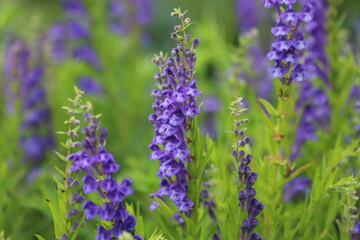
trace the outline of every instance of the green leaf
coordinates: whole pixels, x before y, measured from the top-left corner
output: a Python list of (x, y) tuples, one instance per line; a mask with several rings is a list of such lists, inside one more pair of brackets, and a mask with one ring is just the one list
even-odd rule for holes
[(34, 234), (38, 239), (39, 240), (46, 240), (46, 239), (42, 237), (42, 236), (38, 234)]
[(80, 125), (77, 126), (73, 129), (72, 130), (74, 133), (78, 133), (76, 132), (80, 129)]
[(67, 133), (62, 131), (58, 131), (54, 133), (56, 134), (63, 135), (67, 135)]
[(260, 114), (261, 118), (267, 127), (267, 128), (270, 132), (270, 134), (274, 134), (275, 133), (275, 129), (270, 119), (269, 118), (261, 108), (259, 104), (256, 104), (258, 110)]
[(59, 174), (62, 175), (65, 179), (66, 175), (65, 172), (61, 170), (61, 169), (56, 166), (54, 166), (54, 167)]
[(59, 188), (64, 189), (65, 189), (65, 188), (64, 184), (60, 181), (54, 176), (52, 177), (55, 182)]
[(280, 117), (280, 113), (266, 100), (261, 98), (258, 98), (258, 99), (268, 112), (270, 115), (278, 117), (279, 115)]
[(68, 162), (68, 161), (65, 156), (56, 151), (53, 152), (62, 160), (66, 162)]
[(55, 231), (55, 235), (57, 236), (61, 236), (65, 231), (66, 233), (65, 224), (65, 219), (61, 216), (59, 212), (54, 205), (54, 203), (47, 199), (46, 200), (47, 202), (51, 211), (53, 218), (54, 225)]

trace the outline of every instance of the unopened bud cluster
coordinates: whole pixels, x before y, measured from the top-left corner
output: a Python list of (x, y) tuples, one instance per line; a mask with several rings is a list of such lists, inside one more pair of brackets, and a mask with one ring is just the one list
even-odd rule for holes
[(357, 194), (356, 190), (352, 189), (347, 192), (346, 197), (347, 202), (345, 208), (345, 213), (344, 215), (346, 219), (346, 230), (352, 234), (352, 239), (358, 239), (360, 236), (360, 225), (358, 213), (358, 208), (356, 207), (355, 206), (359, 198)]
[(85, 111), (88, 112), (92, 110), (92, 105), (88, 101), (84, 106), (82, 103), (82, 97), (84, 94), (84, 92), (76, 88), (75, 89), (75, 97), (72, 99), (68, 99), (71, 103), (72, 107), (63, 107), (63, 109), (67, 110), (67, 111), (69, 115), (69, 120), (65, 121), (64, 123), (68, 125), (68, 131), (66, 132), (67, 138), (65, 145), (68, 150), (82, 146), (81, 145), (81, 143), (75, 140), (79, 138), (79, 137), (77, 133), (76, 133), (79, 128), (80, 122), (79, 118), (77, 120), (77, 115)]
[(235, 117), (233, 134), (235, 135), (236, 141), (232, 148), (232, 155), (238, 165), (238, 174), (240, 185), (240, 190), (238, 198), (242, 211), (247, 212), (247, 218), (243, 220), (240, 239), (245, 240), (251, 239), (252, 240), (259, 240), (263, 238), (258, 234), (252, 232), (258, 224), (257, 217), (265, 206), (255, 198), (256, 191), (253, 187), (258, 177), (257, 173), (252, 171), (249, 165), (253, 159), (252, 155), (246, 153), (246, 145), (249, 145), (252, 141), (251, 137), (246, 136), (246, 126), (249, 122), (249, 120), (240, 117), (247, 110), (242, 103), (242, 98), (236, 98), (231, 104), (229, 108), (231, 111), (231, 115)]
[[(196, 48), (200, 43), (199, 39), (195, 39), (192, 42), (193, 38), (190, 34), (186, 34), (186, 29), (192, 24), (192, 20), (189, 17), (185, 18), (184, 16), (186, 12), (182, 13), (180, 9), (174, 9), (174, 11), (170, 13), (172, 17), (178, 17), (182, 23), (174, 26), (174, 31), (175, 32), (171, 33), (171, 39), (175, 39), (184, 44), (186, 48), (190, 47), (190, 43), (192, 43), (191, 46), (191, 50), (197, 49)], [(183, 49), (178, 49), (181, 50)]]

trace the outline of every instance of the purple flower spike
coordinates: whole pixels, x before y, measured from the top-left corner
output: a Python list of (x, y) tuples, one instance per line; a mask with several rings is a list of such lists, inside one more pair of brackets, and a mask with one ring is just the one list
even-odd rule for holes
[[(4, 84), (6, 97), (6, 106), (9, 114), (15, 114), (15, 103), (20, 100), (21, 121), (19, 145), (22, 150), (22, 163), (29, 164), (35, 169), (40, 170), (39, 166), (44, 159), (48, 150), (54, 146), (51, 121), (51, 113), (47, 101), (47, 91), (43, 85), (44, 77), (44, 68), (40, 65), (30, 66), (29, 62), (31, 57), (30, 51), (22, 40), (13, 40), (8, 45), (6, 50), (4, 71), (5, 75), (5, 79)], [(29, 174), (28, 179), (33, 179)]]
[[(149, 116), (150, 121), (154, 127), (155, 136), (149, 146), (152, 151), (150, 155), (150, 160), (159, 160), (159, 170), (157, 174), (161, 179), (160, 183), (161, 187), (158, 192), (150, 195), (152, 197), (157, 197), (165, 201), (164, 196), (169, 196), (170, 200), (174, 202), (177, 207), (179, 212), (185, 212), (190, 213), (194, 203), (188, 196), (188, 173), (184, 163), (191, 161), (190, 151), (185, 137), (191, 123), (191, 119), (198, 115), (200, 111), (196, 103), (196, 99), (200, 94), (197, 85), (193, 70), (195, 66), (196, 60), (195, 50), (200, 43), (200, 39), (194, 39), (191, 43), (190, 38), (186, 44), (179, 43), (177, 47), (172, 50), (172, 57), (165, 59), (160, 55), (152, 60), (161, 69), (161, 73), (155, 74), (155, 78), (160, 84), (160, 89), (152, 90), (152, 95), (154, 99), (153, 108), (154, 113)], [(155, 202), (151, 205), (150, 209), (155, 209), (159, 204)], [(179, 215), (175, 215), (177, 221), (181, 222)]]
[[(243, 220), (243, 223), (241, 227), (241, 235), (240, 239), (248, 239), (248, 237), (252, 232), (258, 224), (258, 220), (254, 217), (258, 216), (265, 206), (255, 198), (256, 194), (256, 190), (253, 188), (258, 178), (258, 174), (255, 172), (253, 172), (249, 165), (253, 160), (253, 154), (246, 154), (245, 150), (245, 145), (250, 145), (252, 142), (252, 138), (246, 136), (245, 132), (248, 121), (246, 118), (246, 120), (241, 118), (243, 113), (248, 109), (245, 109), (241, 98), (237, 98), (230, 106), (231, 111), (232, 109), (231, 115), (236, 116), (234, 123), (235, 129), (233, 130), (236, 140), (236, 144), (233, 145), (233, 156), (236, 163), (238, 163), (238, 177), (240, 185), (240, 189), (238, 197), (240, 207), (243, 212), (248, 212), (248, 218)], [(255, 235), (260, 237), (258, 234)], [(239, 142), (242, 144), (238, 144)]]
[[(279, 16), (275, 26), (271, 30), (272, 34), (278, 39), (272, 44), (272, 49), (267, 56), (269, 60), (275, 60), (275, 64), (274, 67), (269, 69), (269, 73), (272, 78), (281, 78), (282, 83), (289, 84), (294, 80), (297, 81), (303, 81), (305, 78), (305, 69), (302, 64), (297, 63), (302, 56), (304, 50), (308, 47), (308, 43), (304, 38), (304, 33), (300, 32), (299, 29), (300, 22), (308, 22), (312, 20), (312, 8), (311, 4), (306, 4), (300, 12), (295, 11), (292, 5), (297, 2), (294, 0), (284, 0), (280, 1), (276, 0), (264, 0), (263, 3), (265, 8), (269, 8), (274, 7), (276, 10)], [(284, 5), (286, 9), (284, 12), (281, 5)], [(288, 75), (289, 70), (292, 72)]]
[[(119, 170), (119, 166), (111, 154), (106, 151), (105, 144), (108, 131), (104, 128), (100, 128), (96, 117), (92, 114), (86, 113), (83, 118), (88, 122), (89, 126), (82, 129), (85, 139), (83, 142), (83, 150), (78, 153), (72, 154), (67, 158), (74, 163), (72, 167), (76, 166), (77, 172), (82, 170), (87, 173), (83, 179), (84, 186), (83, 188), (85, 195), (97, 191), (99, 195), (103, 200), (103, 205), (99, 206), (91, 201), (85, 201), (83, 208), (85, 212), (86, 219), (93, 219), (97, 214), (102, 221), (111, 222), (111, 225), (105, 227), (101, 225), (98, 228), (98, 234), (95, 239), (110, 239), (119, 237), (124, 231), (129, 232), (134, 232), (134, 227), (136, 223), (134, 216), (130, 215), (126, 209), (122, 201), (128, 195), (133, 194), (132, 183), (131, 179), (125, 178), (120, 185), (113, 175)], [(74, 195), (72, 201), (81, 202), (85, 200), (82, 196)], [(74, 214), (72, 211), (69, 216)]]

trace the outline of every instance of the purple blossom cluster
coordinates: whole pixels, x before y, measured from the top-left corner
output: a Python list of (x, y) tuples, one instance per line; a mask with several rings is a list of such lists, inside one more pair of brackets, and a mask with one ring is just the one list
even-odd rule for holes
[(20, 99), (21, 103), (22, 120), (20, 129), (21, 133), (20, 144), (23, 150), (23, 159), (27, 162), (37, 166), (41, 163), (44, 158), (47, 151), (54, 146), (54, 141), (52, 133), (51, 118), (50, 108), (47, 103), (47, 94), (43, 83), (44, 69), (40, 64), (30, 68), (30, 51), (22, 40), (15, 40), (9, 43), (6, 54), (5, 69), (5, 75), (7, 80), (6, 90), (8, 99), (7, 104), (8, 110), (10, 114), (14, 114), (15, 110), (15, 101)]
[(109, 20), (109, 25), (110, 29), (114, 34), (121, 35), (127, 35), (134, 31), (136, 27), (140, 27), (144, 26), (149, 25), (152, 19), (152, 5), (153, 5), (151, 0), (109, 0), (108, 4)]
[[(91, 45), (91, 28), (90, 30), (91, 19), (82, 0), (60, 0), (63, 8), (64, 16), (65, 20), (57, 23), (53, 25), (48, 34), (48, 37), (52, 45), (52, 53), (54, 60), (58, 63), (64, 62), (67, 57), (70, 56), (77, 61), (86, 63), (99, 72), (103, 68), (97, 53)], [(89, 93), (93, 93), (97, 94), (101, 92), (101, 86), (93, 77), (86, 75), (80, 75), (77, 79), (79, 87)]]
[[(71, 154), (68, 158), (72, 163), (71, 172), (77, 173), (83, 171), (86, 173), (82, 180), (84, 184), (83, 190), (86, 195), (97, 191), (101, 199), (101, 203), (95, 203), (89, 200), (84, 201), (83, 207), (85, 214), (87, 220), (93, 219), (96, 215), (101, 219), (103, 224), (99, 225), (96, 240), (109, 240), (115, 237), (117, 238), (125, 232), (133, 232), (136, 224), (136, 219), (127, 210), (123, 202), (124, 198), (128, 195), (133, 194), (132, 183), (131, 179), (126, 178), (119, 184), (113, 175), (118, 171), (120, 167), (116, 162), (111, 154), (106, 150), (105, 145), (106, 138), (108, 133), (106, 128), (99, 129), (99, 123), (93, 114), (86, 113), (83, 118), (89, 123), (88, 127), (84, 127), (82, 131), (86, 138), (82, 143), (83, 150), (77, 153)], [(143, 238), (135, 234), (134, 239), (140, 240)], [(111, 223), (111, 229), (105, 227), (110, 225), (106, 223)]]
[[(152, 106), (154, 113), (149, 116), (149, 120), (153, 124), (155, 131), (155, 135), (149, 147), (152, 151), (150, 155), (150, 160), (159, 160), (159, 169), (157, 176), (161, 178), (160, 183), (161, 187), (158, 192), (151, 195), (152, 198), (156, 197), (166, 202), (164, 196), (169, 196), (170, 200), (174, 202), (180, 212), (188, 212), (189, 214), (194, 203), (188, 196), (188, 182), (189, 178), (187, 169), (185, 163), (191, 163), (190, 151), (187, 144), (186, 133), (189, 129), (191, 123), (191, 119), (198, 115), (200, 111), (196, 104), (196, 99), (200, 94), (194, 74), (194, 69), (196, 61), (195, 49), (199, 45), (200, 40), (196, 38), (191, 42), (192, 37), (186, 33), (183, 43), (179, 43), (171, 52), (172, 57), (165, 59), (161, 56), (154, 58), (153, 61), (160, 69), (162, 73), (155, 74), (155, 79), (159, 84), (159, 89), (153, 90), (151, 95), (155, 98)], [(180, 40), (181, 36), (176, 33), (172, 33), (171, 38)], [(181, 223), (183, 222), (179, 214), (175, 214), (174, 218)], [(155, 200), (151, 206), (152, 210), (160, 205)], [(186, 26), (177, 25), (174, 30), (186, 29)], [(187, 17), (183, 22), (188, 25), (191, 20)]]
[(246, 110), (243, 105), (242, 98), (237, 98), (231, 105), (231, 114), (237, 118), (234, 123), (235, 128), (233, 132), (236, 138), (236, 143), (233, 147), (232, 155), (237, 163), (241, 163), (238, 169), (238, 174), (240, 185), (240, 190), (238, 198), (242, 211), (247, 212), (247, 218), (243, 220), (241, 228), (241, 235), (240, 239), (245, 240), (261, 240), (262, 238), (258, 233), (253, 232), (258, 223), (257, 217), (264, 208), (264, 204), (259, 201), (255, 198), (256, 194), (256, 191), (253, 187), (258, 177), (258, 174), (252, 170), (249, 166), (253, 159), (253, 155), (245, 153), (246, 146), (251, 144), (252, 140), (250, 137), (246, 136), (246, 126), (249, 121), (248, 119), (240, 119), (241, 114)]
[[(279, 15), (275, 26), (271, 30), (272, 34), (277, 37), (276, 41), (272, 44), (272, 50), (267, 54), (268, 60), (275, 60), (274, 67), (269, 69), (269, 73), (272, 78), (280, 78), (283, 84), (291, 84), (292, 80), (299, 81), (303, 81), (305, 78), (305, 69), (303, 64), (298, 62), (303, 54), (303, 50), (308, 47), (308, 43), (305, 39), (305, 35), (299, 28), (302, 22), (308, 22), (312, 20), (312, 7), (310, 3), (305, 4), (300, 12), (296, 12), (293, 6), (296, 2), (296, 0), (263, 0), (263, 4), (265, 8), (269, 8), (274, 7)], [(283, 6), (287, 10), (283, 11)]]

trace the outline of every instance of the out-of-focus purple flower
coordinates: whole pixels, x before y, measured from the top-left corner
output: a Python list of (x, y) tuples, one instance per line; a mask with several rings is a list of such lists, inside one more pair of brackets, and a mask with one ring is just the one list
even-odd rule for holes
[(26, 182), (31, 183), (35, 181), (41, 173), (42, 172), (42, 168), (38, 167), (34, 167), (27, 176), (26, 178)]
[(220, 111), (221, 107), (221, 103), (220, 103), (219, 99), (213, 96), (208, 96), (203, 100), (203, 104), (202, 107), (203, 111), (210, 113), (216, 112)]
[(216, 139), (217, 134), (216, 127), (216, 120), (215, 116), (216, 112), (220, 111), (221, 106), (220, 102), (217, 98), (213, 96), (209, 96), (203, 100), (202, 110), (203, 110), (205, 116), (204, 125), (204, 132), (208, 134), (211, 138)]
[(63, 62), (66, 58), (67, 54), (67, 49), (68, 33), (66, 27), (63, 23), (57, 23), (53, 25), (49, 31), (48, 36), (49, 39), (52, 44), (52, 52), (54, 60), (59, 63)]
[(283, 198), (284, 202), (288, 203), (289, 202), (295, 197), (298, 196), (304, 196), (310, 193), (311, 189), (311, 179), (307, 177), (296, 177), (290, 181), (285, 185)]
[(328, 76), (329, 70), (329, 64), (327, 55), (325, 47), (327, 43), (326, 25), (327, 19), (327, 5), (326, 0), (306, 0), (305, 3), (310, 3), (313, 7), (312, 11), (313, 19), (306, 25), (306, 30), (309, 34), (309, 38), (308, 40), (309, 46), (308, 48), (309, 50), (305, 60), (305, 66), (309, 75), (310, 79), (319, 78), (323, 80), (325, 84), (329, 87), (331, 86)]
[(349, 101), (351, 101), (355, 99), (356, 100), (360, 99), (360, 86), (354, 85), (351, 90), (349, 96)]
[(247, 109), (245, 108), (241, 98), (239, 98), (234, 100), (230, 106), (231, 111), (231, 115), (237, 117), (234, 121), (234, 128), (233, 132), (235, 136), (236, 140), (235, 144), (233, 146), (233, 150), (232, 155), (237, 163), (239, 163), (238, 170), (238, 176), (240, 184), (240, 190), (238, 198), (239, 202), (239, 206), (241, 207), (242, 211), (247, 211), (247, 218), (243, 220), (243, 223), (241, 227), (241, 235), (240, 239), (247, 239), (252, 234), (256, 234), (256, 236), (262, 237), (253, 232), (258, 223), (257, 217), (264, 208), (264, 204), (260, 202), (255, 198), (256, 194), (256, 190), (253, 188), (256, 181), (257, 181), (258, 175), (255, 171), (254, 173), (249, 166), (253, 159), (253, 156), (250, 154), (246, 154), (245, 149), (245, 145), (249, 145), (252, 143), (252, 139), (246, 135), (246, 125), (250, 120), (241, 118), (241, 116)]
[(82, 0), (61, 0), (61, 1), (65, 14), (69, 16), (70, 17), (87, 17), (88, 15), (87, 11), (84, 4)]
[(67, 158), (73, 162), (71, 170), (73, 172), (84, 171), (86, 174), (82, 180), (84, 184), (83, 188), (85, 195), (97, 191), (100, 197), (104, 200), (102, 205), (98, 205), (89, 200), (85, 201), (83, 205), (85, 212), (86, 219), (93, 219), (97, 214), (102, 221), (110, 221), (112, 225), (108, 226), (102, 225), (98, 226), (98, 233), (96, 239), (110, 239), (113, 237), (118, 238), (124, 231), (129, 232), (134, 232), (136, 221), (134, 216), (130, 215), (125, 206), (122, 200), (128, 195), (133, 194), (132, 183), (131, 179), (126, 178), (120, 183), (117, 182), (114, 175), (120, 168), (111, 154), (106, 150), (105, 145), (106, 138), (108, 133), (106, 128), (99, 129), (99, 123), (94, 115), (86, 113), (83, 118), (88, 122), (88, 126), (82, 129), (85, 139), (82, 144), (83, 150), (77, 153), (71, 155)]
[(354, 106), (355, 108), (356, 113), (357, 111), (358, 117), (358, 123), (356, 127), (356, 133), (360, 139), (360, 98), (359, 96), (359, 100), (356, 101)]
[(5, 72), (5, 76), (7, 80), (5, 85), (7, 98), (7, 108), (9, 113), (14, 114), (14, 106), (15, 102), (19, 97), (20, 92), (14, 92), (13, 85), (20, 82), (25, 79), (28, 71), (28, 61), (30, 54), (28, 49), (23, 41), (19, 40), (14, 40), (8, 45), (6, 53), (5, 64), (4, 68)]
[(360, 220), (358, 220), (355, 224), (353, 228), (353, 232), (351, 236), (351, 240), (359, 240), (360, 236)]
[(73, 51), (73, 55), (74, 59), (78, 59), (77, 60), (86, 62), (92, 66), (97, 69), (101, 69), (101, 65), (97, 54), (91, 46), (85, 45), (84, 45), (76, 47)]
[(262, 13), (257, 1), (237, 0), (235, 4), (236, 14), (240, 31), (243, 35), (248, 36), (254, 38), (255, 42), (250, 44), (248, 52), (248, 56), (250, 59), (253, 72), (251, 73), (244, 73), (244, 71), (239, 71), (241, 72), (240, 76), (236, 76), (241, 79), (245, 79), (250, 86), (257, 90), (258, 96), (262, 98), (267, 98), (271, 92), (273, 88), (272, 84), (272, 80), (269, 76), (266, 69), (270, 68), (268, 62), (264, 57), (264, 51), (260, 45), (259, 38), (258, 36), (252, 36), (255, 29), (259, 29), (264, 18), (264, 13)]
[[(300, 150), (303, 144), (308, 140), (317, 141), (316, 131), (321, 129), (326, 131), (326, 127), (330, 124), (331, 116), (331, 110), (326, 93), (323, 89), (314, 86), (310, 81), (302, 85), (302, 91), (299, 99), (297, 103), (297, 110), (304, 109), (296, 134), (296, 139), (290, 156), (290, 160), (293, 161), (300, 155)], [(323, 80), (327, 87), (331, 87), (331, 85), (328, 77), (329, 69), (328, 59), (325, 48), (327, 42), (326, 27), (326, 18), (327, 4), (325, 0), (304, 0), (304, 6), (311, 4), (312, 8), (311, 13), (313, 16), (312, 20), (306, 25), (306, 31), (309, 33), (308, 48), (307, 54), (305, 60), (305, 66), (309, 75), (309, 80), (319, 78)]]
[(95, 94), (99, 94), (103, 92), (103, 91), (100, 85), (95, 79), (91, 77), (86, 75), (83, 75), (78, 77), (78, 82), (79, 88), (83, 90), (86, 93)]
[(263, 15), (257, 1), (241, 0), (237, 0), (235, 3), (236, 15), (238, 24), (243, 32), (247, 32), (251, 30), (260, 26), (260, 24), (264, 19)]
[(67, 22), (67, 26), (69, 33), (69, 34), (72, 40), (77, 40), (86, 39), (90, 38), (90, 29), (89, 22), (87, 21), (82, 21), (71, 19)]
[(299, 99), (297, 103), (297, 111), (302, 111), (302, 115), (297, 129), (295, 141), (293, 145), (290, 157), (290, 160), (293, 161), (300, 156), (300, 152), (301, 148), (305, 142), (309, 140), (313, 141), (317, 141), (318, 139), (316, 135), (317, 130), (326, 130), (330, 122), (331, 118), (331, 108), (326, 93), (320, 88), (314, 87), (312, 83), (308, 81), (302, 82), (302, 91)]
[(109, 16), (109, 25), (111, 30), (114, 34), (121, 35), (127, 35), (131, 33), (135, 28), (145, 26), (151, 23), (152, 17), (152, 0), (109, 0), (108, 6)]
[[(300, 12), (296, 12), (292, 6), (296, 1), (263, 0), (264, 8), (268, 8), (275, 7), (279, 17), (275, 26), (271, 30), (272, 34), (278, 39), (272, 44), (272, 48), (267, 56), (269, 60), (274, 60), (274, 67), (269, 69), (269, 73), (272, 78), (280, 78), (283, 84), (291, 84), (292, 80), (299, 81), (303, 81), (305, 78), (305, 73), (303, 64), (299, 63), (300, 59), (308, 45), (308, 43), (305, 39), (305, 34), (299, 30), (301, 22), (308, 22), (312, 20), (312, 8), (311, 4), (306, 3)], [(281, 9), (287, 9), (284, 11)]]
[[(152, 93), (154, 100), (152, 107), (154, 113), (149, 116), (149, 121), (153, 124), (155, 131), (155, 135), (149, 147), (152, 151), (150, 155), (150, 160), (159, 160), (159, 170), (157, 175), (162, 179), (160, 183), (161, 187), (158, 192), (151, 195), (152, 198), (157, 197), (165, 201), (164, 196), (169, 196), (170, 200), (174, 202), (180, 212), (190, 213), (193, 206), (193, 202), (188, 196), (188, 173), (184, 163), (191, 163), (190, 151), (186, 139), (185, 134), (189, 129), (192, 118), (201, 113), (196, 103), (196, 98), (201, 94), (197, 87), (197, 82), (194, 75), (194, 69), (196, 61), (195, 49), (199, 45), (200, 40), (196, 38), (191, 43), (188, 39), (185, 44), (179, 43), (171, 52), (172, 57), (165, 60), (162, 56), (154, 58), (153, 62), (161, 69), (161, 73), (155, 74), (154, 78), (158, 81), (160, 89), (153, 90)], [(151, 208), (154, 209), (158, 205), (155, 201)], [(173, 33), (171, 36), (176, 39), (177, 33)]]
[[(52, 52), (54, 59), (57, 63), (62, 63), (66, 58), (69, 53), (71, 57), (79, 61), (87, 63), (97, 70), (101, 70), (101, 63), (98, 55), (94, 48), (89, 44), (91, 37), (90, 20), (91, 20), (86, 8), (82, 0), (61, 0), (64, 14), (66, 17), (65, 21), (57, 23), (51, 28), (48, 34), (48, 38), (52, 45)], [(90, 76), (79, 76), (78, 81), (82, 88), (87, 92), (97, 94), (101, 92), (101, 86)]]
[(44, 72), (42, 66), (36, 66), (31, 69), (29, 68), (30, 52), (23, 41), (19, 40), (14, 40), (9, 45), (7, 51), (5, 65), (5, 73), (7, 81), (6, 89), (8, 97), (7, 105), (10, 113), (14, 114), (14, 102), (17, 100), (21, 100), (21, 110), (23, 118), (20, 129), (20, 144), (23, 150), (23, 158), (25, 162), (33, 165), (38, 166), (44, 158), (46, 153), (54, 144), (51, 132), (51, 125), (50, 110), (46, 102), (46, 91), (43, 85), (43, 78)]

